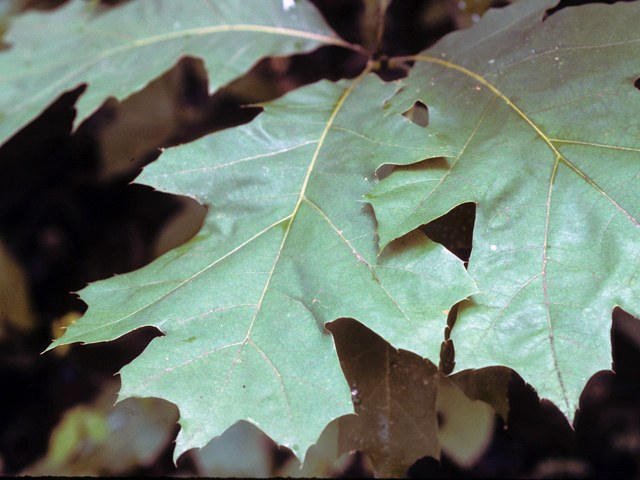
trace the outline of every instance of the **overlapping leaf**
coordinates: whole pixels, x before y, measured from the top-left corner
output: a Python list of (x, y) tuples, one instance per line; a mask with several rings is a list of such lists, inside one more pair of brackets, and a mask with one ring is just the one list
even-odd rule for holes
[(482, 292), (462, 304), (453, 334), (458, 369), (503, 364), (513, 368), (543, 396), (552, 399), (571, 419), (584, 384), (595, 371), (611, 368), (610, 331), (612, 308), (617, 305), (639, 315), (640, 203), (640, 91), (633, 85), (640, 75), (640, 6), (637, 2), (563, 9), (543, 20), (545, 11), (553, 2), (518, 2), (509, 8), (490, 12), (473, 28), (450, 36), (419, 56), (400, 93), (388, 102), (389, 109), (402, 113), (418, 98), (430, 109), (428, 129), (433, 135), (424, 146), (441, 142), (448, 145), (451, 152), (431, 161), (399, 170), (377, 186), (370, 198), (380, 225), (381, 246), (465, 202), (478, 203), (469, 271)]
[(328, 327), (334, 336), (345, 376), (351, 387), (356, 415), (349, 415), (339, 419), (338, 452), (345, 453), (355, 450), (363, 451), (371, 460), (377, 476), (385, 478), (401, 478), (416, 460), (425, 456), (440, 458), (436, 404), (438, 392), (438, 368), (431, 362), (411, 352), (396, 349), (377, 335), (352, 320), (343, 319), (332, 323)]
[(153, 340), (142, 355), (122, 370), (124, 396), (157, 396), (174, 402), (180, 409), (182, 429), (177, 441), (176, 457), (189, 448), (201, 446), (241, 418), (254, 423), (275, 440), (302, 454), (330, 420), (353, 410), (349, 388), (343, 377), (332, 339), (323, 324), (339, 317), (353, 317), (398, 346), (437, 360), (448, 307), (476, 290), (458, 259), (416, 231), (391, 244), (379, 258), (372, 207), (361, 200), (375, 182), (375, 168), (400, 156), (412, 161), (442, 153), (441, 147), (415, 147), (415, 137), (425, 140), (430, 134), (398, 115), (383, 116), (382, 103), (398, 89), (396, 84), (383, 84), (374, 74), (366, 74), (355, 81), (325, 82), (301, 89), (266, 107), (266, 111), (247, 126), (222, 132), (165, 152), (158, 161), (146, 168), (140, 180), (161, 190), (192, 195), (209, 208), (203, 228), (193, 240), (141, 270), (91, 285), (80, 294), (90, 306), (87, 313), (56, 343), (109, 341), (143, 325), (154, 325), (166, 334)]
[(33, 12), (17, 17), (3, 40), (12, 47), (0, 54), (0, 144), (36, 116), (63, 91), (71, 89), (85, 82), (89, 84), (88, 90), (78, 103), (78, 122), (82, 121), (110, 95), (121, 99), (140, 89), (170, 68), (180, 56), (189, 55), (203, 57), (212, 91), (243, 74), (262, 57), (306, 51), (322, 44), (351, 46), (337, 37), (308, 2), (296, 2), (295, 6), (285, 11), (281, 0), (189, 0), (137, 0), (99, 14), (85, 1), (75, 0), (52, 12)]
[(356, 414), (338, 418), (336, 439), (337, 454), (358, 450), (366, 454), (370, 459), (377, 476), (385, 478), (396, 478), (404, 476), (408, 469), (417, 459), (428, 456), (439, 460), (441, 449), (461, 464), (469, 465), (484, 452), (492, 435), (494, 410), (506, 420), (508, 412), (507, 387), (510, 377), (510, 370), (500, 367), (464, 371), (447, 378), (433, 363), (411, 352), (396, 349), (377, 335), (353, 320), (341, 319), (326, 326), (334, 336), (343, 370), (350, 386)]

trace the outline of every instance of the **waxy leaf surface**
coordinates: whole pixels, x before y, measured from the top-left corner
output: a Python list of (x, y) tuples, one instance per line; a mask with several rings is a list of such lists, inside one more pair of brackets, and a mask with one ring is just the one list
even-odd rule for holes
[(640, 75), (640, 5), (636, 2), (566, 8), (543, 18), (554, 2), (519, 2), (507, 8), (488, 12), (474, 28), (450, 35), (420, 56), (398, 95), (387, 102), (388, 109), (403, 113), (418, 99), (430, 110), (427, 131), (433, 134), (423, 146), (447, 144), (450, 153), (415, 166), (401, 167), (376, 187), (369, 198), (379, 221), (380, 247), (465, 202), (477, 203), (472, 252), (468, 270), (481, 292), (462, 303), (452, 335), (456, 348), (456, 366), (461, 369), (503, 364), (514, 369), (543, 396), (557, 404), (571, 420), (577, 407), (579, 396), (588, 378), (598, 370), (611, 368), (610, 335), (612, 309), (617, 305), (636, 315), (640, 314), (640, 278), (637, 271), (640, 258), (640, 91), (633, 85)]
[(152, 0), (136, 0), (100, 13), (86, 1), (75, 0), (51, 12), (30, 12), (15, 18), (3, 41), (11, 46), (0, 55), (0, 144), (37, 115), (63, 91), (72, 89), (84, 82), (90, 85), (78, 104), (77, 124), (85, 119), (109, 96), (122, 99), (137, 91), (170, 68), (181, 56), (189, 55), (203, 58), (212, 91), (243, 74), (263, 56), (282, 55), (309, 50), (323, 44), (350, 46), (335, 35), (310, 3), (301, 0), (284, 12), (282, 0)]
[(332, 336), (323, 328), (326, 322), (342, 317), (353, 317), (397, 346), (437, 360), (449, 306), (477, 290), (458, 259), (418, 231), (391, 243), (380, 257), (372, 208), (362, 198), (376, 182), (375, 169), (397, 157), (417, 160), (440, 153), (441, 147), (414, 147), (416, 135), (425, 140), (430, 134), (399, 115), (384, 116), (381, 105), (399, 86), (382, 82), (373, 74), (365, 74), (354, 81), (324, 82), (300, 89), (271, 104), (249, 125), (218, 133), (166, 152), (145, 170), (138, 180), (164, 191), (192, 195), (209, 208), (201, 232), (189, 242), (141, 270), (90, 285), (80, 295), (91, 307), (53, 346), (72, 342), (96, 342), (114, 339), (144, 325), (154, 325), (166, 335), (153, 340), (144, 353), (121, 371), (123, 396), (158, 396), (178, 404), (182, 429), (177, 440), (176, 457), (189, 448), (202, 446), (241, 418), (255, 424), (277, 442), (288, 446), (301, 456), (330, 420), (353, 411), (349, 387), (341, 370)]

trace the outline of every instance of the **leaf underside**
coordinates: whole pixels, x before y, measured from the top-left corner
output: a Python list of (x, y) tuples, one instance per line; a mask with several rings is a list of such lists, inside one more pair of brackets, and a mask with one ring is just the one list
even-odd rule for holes
[(459, 369), (504, 365), (514, 369), (543, 396), (553, 401), (571, 420), (577, 407), (579, 395), (589, 377), (599, 370), (611, 368), (610, 323), (614, 306), (639, 314), (637, 267), (640, 256), (640, 201), (637, 192), (640, 185), (640, 93), (633, 83), (640, 74), (640, 5), (636, 3), (566, 8), (541, 21), (552, 2), (521, 2), (505, 9), (490, 11), (473, 29), (452, 34), (420, 55), (398, 94), (386, 103), (390, 111), (405, 112), (418, 98), (429, 110), (428, 144), (446, 145), (450, 152), (423, 164), (400, 168), (376, 187), (369, 197), (378, 220), (381, 246), (465, 202), (477, 203), (472, 250), (468, 271), (481, 291), (462, 303), (452, 335), (456, 348), (456, 362)]
[(376, 181), (375, 168), (400, 155), (418, 160), (435, 151), (413, 146), (415, 135), (429, 136), (400, 115), (383, 116), (381, 104), (398, 89), (396, 84), (385, 84), (371, 73), (352, 81), (324, 82), (298, 90), (271, 104), (249, 125), (212, 135), (193, 143), (165, 151), (158, 161), (146, 168), (138, 181), (167, 192), (191, 194), (209, 208), (202, 230), (193, 240), (141, 270), (90, 285), (80, 295), (91, 306), (81, 321), (71, 326), (58, 343), (108, 341), (145, 325), (154, 325), (166, 335), (153, 340), (144, 353), (122, 370), (122, 396), (158, 396), (174, 402), (180, 409), (182, 429), (178, 437), (175, 458), (189, 448), (200, 447), (241, 418), (253, 422), (275, 440), (302, 455), (331, 419), (353, 411), (350, 390), (340, 369), (333, 340), (323, 324), (341, 317), (354, 318), (385, 337), (394, 345), (437, 360), (448, 307), (477, 290), (459, 260), (420, 232), (412, 232), (391, 244), (380, 257), (371, 207), (361, 200)]
[(234, 0), (191, 0), (187, 2), (175, 0), (134, 1), (98, 14), (86, 1), (74, 0), (51, 12), (30, 12), (17, 17), (3, 40), (12, 47), (0, 55), (0, 144), (37, 115), (63, 91), (72, 89), (82, 83), (89, 83), (89, 88), (78, 103), (76, 125), (94, 111), (109, 96), (122, 99), (139, 90), (173, 66), (181, 56), (189, 55), (203, 58), (212, 92), (245, 73), (255, 63), (264, 56), (283, 55), (310, 50), (320, 45), (332, 44), (355, 48), (337, 37), (309, 2), (297, 2), (294, 8), (283, 11), (282, 0), (259, 0), (238, 2)]
[[(633, 84), (640, 75), (640, 6), (636, 3), (565, 8), (542, 20), (554, 1), (522, 2), (486, 14), (473, 28), (452, 34), (417, 57), (408, 78), (386, 85), (370, 72), (350, 81), (317, 83), (270, 103), (252, 123), (165, 152), (136, 180), (167, 192), (192, 196), (209, 208), (202, 230), (193, 240), (140, 270), (88, 286), (80, 295), (89, 305), (86, 315), (50, 346), (112, 340), (142, 326), (153, 325), (164, 333), (122, 371), (122, 396), (162, 397), (179, 406), (181, 426), (173, 458), (190, 448), (201, 447), (240, 419), (248, 420), (301, 458), (329, 421), (354, 411), (327, 322), (344, 317), (356, 319), (392, 345), (436, 362), (449, 308), (463, 298), (453, 332), (459, 370), (506, 364), (572, 418), (582, 389), (593, 372), (611, 367), (609, 328), (614, 305), (637, 314), (640, 201), (635, 193), (640, 177), (640, 93)], [(62, 91), (86, 82), (90, 86), (78, 105), (80, 122), (110, 96), (125, 98), (168, 69), (183, 54), (203, 57), (213, 90), (236, 78), (262, 57), (304, 51), (326, 43), (344, 45), (305, 1), (283, 13), (281, 0), (207, 2), (131, 2), (97, 16), (78, 0), (50, 13), (29, 13), (18, 18), (4, 40), (13, 46), (0, 56), (0, 143), (34, 117)], [(458, 259), (415, 229), (470, 201), (477, 205), (468, 275)], [(424, 129), (401, 116), (418, 101), (427, 107)], [(375, 171), (383, 164), (399, 165), (391, 175), (378, 185)]]

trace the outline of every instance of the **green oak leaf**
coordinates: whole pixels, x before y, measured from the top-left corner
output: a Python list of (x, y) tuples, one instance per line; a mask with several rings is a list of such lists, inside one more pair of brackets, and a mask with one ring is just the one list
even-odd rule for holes
[(430, 134), (399, 115), (384, 115), (382, 105), (398, 88), (367, 72), (353, 81), (322, 82), (293, 92), (279, 100), (265, 105), (265, 111), (248, 125), (210, 135), (190, 144), (166, 150), (158, 161), (146, 167), (138, 181), (163, 191), (191, 195), (209, 208), (202, 230), (191, 241), (140, 270), (92, 284), (80, 293), (90, 309), (53, 346), (75, 342), (98, 342), (114, 339), (136, 328), (152, 324), (165, 334), (155, 339), (137, 359), (122, 369), (122, 396), (152, 396), (167, 399), (179, 406), (182, 429), (177, 440), (175, 459), (188, 448), (200, 447), (239, 420), (247, 420), (301, 457), (330, 420), (353, 411), (349, 386), (343, 376), (333, 340), (323, 324), (341, 317), (353, 317), (397, 346), (437, 360), (449, 306), (477, 291), (460, 260), (419, 232), (412, 232), (391, 244), (380, 257), (372, 209), (362, 198), (376, 182), (376, 168), (400, 156), (415, 160), (441, 153), (441, 147), (415, 147), (415, 137), (425, 140)]
[(467, 269), (481, 291), (461, 304), (457, 321), (451, 335), (456, 347), (456, 365), (461, 369), (505, 365), (514, 369), (543, 396), (553, 401), (571, 420), (577, 407), (579, 396), (588, 378), (600, 369), (611, 369), (610, 332), (612, 310), (616, 305), (640, 315), (638, 263), (640, 256), (640, 92), (633, 84), (640, 75), (640, 4), (636, 2), (564, 8), (545, 19), (545, 10), (555, 2), (519, 2), (505, 9), (489, 11), (474, 28), (449, 35), (434, 47), (414, 57), (416, 63), (398, 95), (386, 102), (389, 111), (404, 112), (418, 99), (429, 109), (429, 122), (425, 130), (432, 134), (422, 146), (447, 144), (450, 153), (398, 170), (376, 187), (369, 198), (379, 221), (380, 247), (465, 202), (477, 203), (472, 252)]
[(204, 61), (212, 91), (245, 73), (258, 60), (267, 55), (284, 55), (308, 50), (324, 44), (358, 48), (339, 39), (326, 24), (312, 5), (302, 0), (285, 11), (281, 0), (189, 0), (136, 0), (100, 13), (87, 1), (73, 0), (51, 12), (30, 12), (14, 18), (3, 40), (11, 47), (0, 54), (0, 144), (35, 117), (63, 91), (72, 89), (82, 83), (89, 83), (88, 90), (78, 103), (76, 125), (93, 112), (109, 96), (122, 99), (141, 89), (148, 83), (168, 70), (182, 55), (200, 56)]

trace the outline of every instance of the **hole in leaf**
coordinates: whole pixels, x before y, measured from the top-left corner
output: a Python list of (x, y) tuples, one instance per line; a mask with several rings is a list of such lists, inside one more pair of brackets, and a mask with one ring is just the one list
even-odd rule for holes
[(419, 228), (424, 233), (432, 240), (441, 244), (464, 262), (468, 262), (471, 253), (473, 233), (473, 228), (475, 220), (476, 208), (476, 203), (465, 203), (455, 207), (444, 215)]
[(640, 77), (638, 78), (634, 81), (634, 87), (639, 90), (640, 90)]
[(395, 167), (395, 165), (391, 164), (382, 164), (376, 171), (376, 175), (378, 179), (380, 181), (386, 178), (394, 171)]
[(455, 365), (455, 350), (453, 341), (449, 339), (442, 342), (441, 347), (440, 356), (439, 371), (445, 375), (449, 375), (453, 372)]
[(429, 111), (427, 106), (421, 101), (418, 100), (413, 104), (414, 105), (402, 114), (413, 123), (425, 128), (428, 126), (429, 120)]

